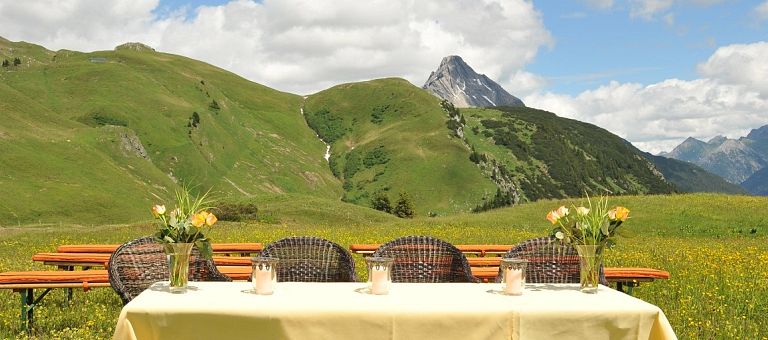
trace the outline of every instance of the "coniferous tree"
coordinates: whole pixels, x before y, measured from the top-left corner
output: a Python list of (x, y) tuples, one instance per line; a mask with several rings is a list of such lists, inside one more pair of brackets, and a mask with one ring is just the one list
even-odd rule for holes
[(392, 208), (391, 203), (389, 198), (384, 192), (379, 192), (375, 194), (371, 200), (371, 205), (373, 209), (385, 212), (390, 213), (392, 212)]
[(2, 67), (6, 67), (10, 66), (10, 62), (6, 59), (2, 62)]
[(21, 60), (17, 57), (15, 58), (14, 58), (13, 62), (14, 66), (17, 66), (21, 64)]
[(399, 194), (399, 198), (395, 206), (391, 212), (396, 216), (402, 218), (413, 218), (415, 214), (412, 200), (406, 191)]

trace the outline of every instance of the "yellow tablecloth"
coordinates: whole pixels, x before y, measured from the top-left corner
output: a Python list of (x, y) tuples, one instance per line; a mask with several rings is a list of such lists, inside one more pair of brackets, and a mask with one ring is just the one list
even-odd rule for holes
[(658, 307), (601, 285), (598, 294), (585, 294), (578, 291), (578, 285), (561, 284), (555, 285), (529, 284), (522, 296), (506, 296), (498, 293), (499, 286), (495, 284), (420, 284), (394, 283), (390, 295), (371, 295), (364, 292), (365, 283), (279, 283), (274, 295), (264, 296), (251, 293), (251, 282), (190, 282), (191, 289), (185, 294), (172, 294), (167, 291), (167, 283), (157, 283), (137, 297), (123, 308), (114, 335), (114, 339), (441, 339), (677, 339), (664, 314)]

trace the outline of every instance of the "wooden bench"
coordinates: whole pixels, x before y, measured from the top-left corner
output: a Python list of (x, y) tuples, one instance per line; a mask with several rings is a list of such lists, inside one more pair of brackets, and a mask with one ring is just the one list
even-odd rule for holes
[[(120, 246), (116, 244), (82, 244), (80, 245), (62, 245), (58, 247), (55, 253), (46, 252), (33, 255), (32, 260), (38, 262), (42, 262), (46, 265), (53, 265), (65, 270), (74, 270), (74, 267), (80, 267), (85, 270), (94, 267), (105, 268), (110, 256)], [(259, 253), (263, 248), (262, 243), (212, 243), (212, 249), (214, 254), (218, 254), (220, 257), (237, 255), (244, 257)]]
[[(514, 245), (456, 245), (456, 247), (466, 255), (473, 275), (485, 282), (493, 282), (498, 274), (499, 267), (501, 259), (501, 255), (505, 254)], [(616, 289), (630, 295), (633, 295), (633, 288), (637, 287), (642, 282), (652, 282), (658, 279), (669, 279), (670, 275), (667, 271), (649, 268), (639, 268), (605, 267), (604, 272), (607, 282), (616, 284)], [(349, 248), (351, 252), (366, 256), (372, 254), (381, 244), (352, 244)], [(486, 256), (488, 255), (498, 255), (496, 256)]]
[[(33, 322), (34, 310), (41, 300), (54, 288), (82, 288), (85, 292), (91, 288), (106, 287), (110, 287), (107, 270), (84, 270), (82, 271), (42, 271), (12, 272), (0, 273), (0, 289), (10, 289), (16, 292), (20, 293), (21, 311), (21, 316), (20, 318), (22, 329), (27, 330)], [(42, 293), (35, 297), (35, 289), (43, 289)]]
[[(74, 267), (81, 267), (84, 269), (95, 268), (106, 268), (108, 264), (111, 254), (107, 253), (38, 253), (32, 256), (32, 260), (36, 262), (41, 262), (46, 265), (56, 266), (62, 269), (70, 270)], [(251, 266), (251, 257), (235, 256), (213, 256), (214, 263), (218, 265), (240, 265)]]
[[(8, 289), (20, 293), (21, 313), (20, 319), (22, 330), (28, 330), (34, 321), (34, 311), (40, 302), (52, 289), (61, 288), (70, 289), (81, 288), (85, 291), (95, 288), (111, 287), (107, 270), (92, 270), (52, 271), (29, 271), (0, 273), (0, 289)], [(216, 266), (222, 273), (234, 280), (249, 280), (251, 272), (250, 258), (221, 256), (223, 262), (231, 265)], [(35, 289), (43, 290), (35, 297)]]

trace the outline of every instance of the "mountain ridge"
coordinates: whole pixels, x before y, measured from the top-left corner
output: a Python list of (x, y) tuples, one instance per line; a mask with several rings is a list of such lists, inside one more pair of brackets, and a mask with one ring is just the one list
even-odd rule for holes
[[(306, 97), (275, 90), (200, 61), (161, 52), (133, 43), (112, 50), (85, 53), (61, 49), (57, 53), (29, 43), (0, 42), (0, 56), (22, 59), (21, 64), (0, 69), (0, 110), (4, 116), (0, 123), (0, 182), (8, 199), (0, 201), (0, 224), (65, 221), (95, 223), (149, 220), (148, 206), (169, 200), (182, 184), (197, 184), (196, 190), (214, 189), (222, 202), (268, 200), (283, 193), (346, 201), (369, 207), (371, 195), (385, 192), (393, 201), (401, 191), (411, 195), (418, 215), (445, 215), (539, 199), (581, 196), (584, 192), (641, 193), (663, 193), (676, 191), (651, 164), (618, 137), (601, 128), (525, 107), (458, 109), (402, 79), (390, 78), (338, 85)], [(331, 145), (329, 161), (325, 160), (326, 142)], [(549, 146), (557, 147), (562, 158), (555, 157)]]
[[(750, 131), (748, 135), (737, 139), (732, 139), (722, 136), (715, 136), (706, 142), (690, 137), (664, 156), (684, 161), (688, 161), (724, 178), (731, 183), (740, 185), (748, 191), (757, 194), (762, 191), (753, 189), (757, 184), (754, 178), (749, 180), (751, 176), (768, 166), (768, 125)], [(760, 176), (755, 178), (764, 178)]]

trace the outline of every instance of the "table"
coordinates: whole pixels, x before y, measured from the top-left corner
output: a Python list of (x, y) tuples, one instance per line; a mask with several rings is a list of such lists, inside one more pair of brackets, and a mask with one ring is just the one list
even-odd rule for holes
[(601, 285), (598, 294), (585, 294), (578, 291), (578, 284), (528, 284), (523, 296), (509, 296), (498, 294), (498, 284), (446, 283), (435, 284), (413, 283), (394, 283), (390, 295), (371, 295), (364, 292), (365, 283), (279, 283), (274, 295), (262, 296), (251, 293), (252, 284), (248, 282), (190, 282), (191, 289), (186, 294), (170, 294), (167, 289), (167, 282), (159, 282), (122, 308), (113, 339), (231, 339), (242, 338), (265, 339), (561, 339), (677, 339), (665, 316), (659, 307)]

